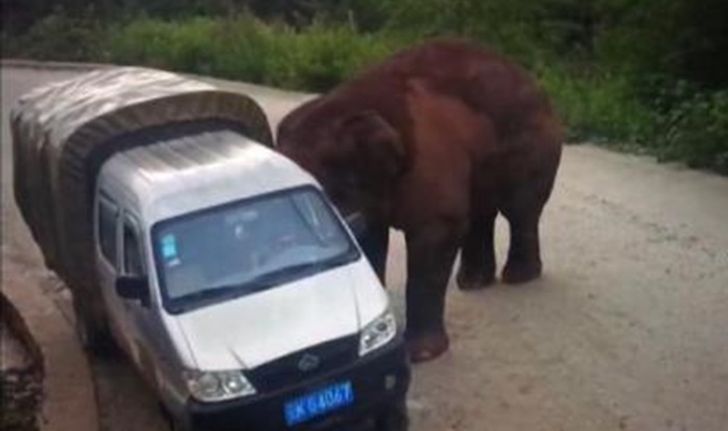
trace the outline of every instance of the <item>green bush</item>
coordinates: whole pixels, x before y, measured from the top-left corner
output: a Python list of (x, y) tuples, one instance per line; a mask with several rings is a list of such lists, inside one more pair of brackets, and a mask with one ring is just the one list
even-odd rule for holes
[(653, 117), (648, 107), (635, 96), (630, 79), (620, 75), (605, 74), (597, 76), (579, 77), (560, 68), (546, 66), (539, 68), (537, 73), (542, 85), (551, 96), (558, 111), (568, 127), (568, 140), (573, 141), (582, 141), (603, 142), (624, 147), (632, 143), (643, 143), (648, 140), (654, 129)]
[(61, 8), (53, 13), (42, 18), (25, 33), (20, 36), (13, 36), (3, 33), (3, 56), (31, 58), (43, 60), (88, 61), (103, 61), (105, 57), (106, 38), (107, 34), (100, 22), (94, 19), (91, 14), (76, 16), (67, 15)]
[(110, 61), (127, 64), (137, 64), (183, 71), (205, 71), (215, 57), (210, 45), (209, 37), (216, 23), (209, 19), (194, 19), (182, 25), (172, 22), (163, 22), (144, 18), (117, 28), (111, 32), (109, 43)]
[(682, 160), (692, 167), (708, 168), (713, 169), (724, 174), (728, 174), (728, 90), (709, 93), (697, 92), (686, 98), (665, 113), (656, 117), (661, 131), (657, 138), (657, 146), (661, 158), (668, 160)]
[(138, 20), (115, 30), (109, 38), (110, 61), (126, 64), (142, 64), (179, 71), (208, 74), (220, 77), (268, 84), (291, 89), (314, 91), (325, 91), (349, 77), (366, 65), (381, 59), (394, 50), (394, 45), (389, 40), (372, 35), (361, 36), (348, 27), (315, 24), (302, 30), (296, 30), (282, 23), (266, 24), (248, 15), (229, 19), (196, 18), (190, 20), (169, 22), (149, 19)]
[(280, 55), (270, 57), (270, 72), (276, 77), (282, 70), (287, 72), (275, 80), (285, 87), (321, 91), (328, 90), (368, 66), (380, 61), (395, 50), (396, 43), (382, 37), (373, 35), (359, 35), (349, 27), (326, 27), (318, 23), (299, 32), (288, 31), (277, 41), (281, 44), (277, 48)]

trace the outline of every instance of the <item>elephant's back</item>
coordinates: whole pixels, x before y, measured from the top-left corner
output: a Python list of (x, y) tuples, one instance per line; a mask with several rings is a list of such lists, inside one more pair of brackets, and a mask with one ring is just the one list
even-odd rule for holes
[(533, 77), (521, 66), (494, 51), (472, 42), (458, 39), (436, 39), (399, 52), (383, 62), (365, 71), (332, 92), (346, 100), (356, 100), (372, 109), (376, 109), (386, 115), (395, 116), (395, 122), (401, 121), (408, 97), (413, 87), (412, 82), (424, 83), (430, 91), (460, 100), (477, 113), (487, 115), (495, 125), (499, 137), (506, 138), (521, 129), (535, 123), (542, 123), (544, 119), (555, 124), (559, 122), (553, 110), (549, 99)]

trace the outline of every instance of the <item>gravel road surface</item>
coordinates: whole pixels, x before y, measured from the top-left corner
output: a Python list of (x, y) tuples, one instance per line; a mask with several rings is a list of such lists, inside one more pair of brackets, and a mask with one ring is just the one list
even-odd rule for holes
[[(413, 431), (628, 430), (725, 431), (728, 427), (728, 178), (656, 163), (652, 159), (613, 153), (588, 145), (567, 147), (554, 193), (542, 220), (544, 278), (518, 288), (499, 285), (485, 291), (462, 293), (451, 284), (448, 299), (447, 320), (452, 340), (452, 350), (439, 360), (416, 367), (409, 405)], [(15, 208), (11, 190), (11, 153), (7, 115), (11, 103), (22, 93), (38, 85), (72, 76), (80, 72), (2, 67), (2, 257), (4, 270), (20, 272), (31, 287), (47, 290), (71, 321), (67, 293), (45, 272), (37, 250)], [(123, 359), (92, 362), (103, 431), (165, 429), (152, 397)], [(229, 84), (256, 97), (274, 122), (304, 97), (254, 86)], [(387, 283), (400, 310), (403, 306), (404, 252), (401, 234), (394, 233)], [(508, 240), (506, 222), (498, 219), (498, 253), (502, 264)]]

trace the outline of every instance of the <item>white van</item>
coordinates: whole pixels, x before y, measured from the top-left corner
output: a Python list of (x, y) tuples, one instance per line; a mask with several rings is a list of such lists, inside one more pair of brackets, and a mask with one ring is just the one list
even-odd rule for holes
[(237, 429), (245, 423), (258, 430), (266, 421), (283, 429), (352, 410), (367, 409), (367, 404), (397, 405), (406, 391), (408, 377), (396, 323), (385, 292), (353, 238), (312, 177), (284, 157), (230, 130), (187, 132), (181, 137), (116, 153), (102, 166), (97, 184), (95, 214), (98, 271), (115, 338), (151, 380), (180, 428), (190, 425), (204, 429)]
[[(262, 430), (348, 428), (357, 422), (374, 420), (377, 430), (406, 430), (405, 396), (409, 385), (409, 368), (401, 335), (386, 293), (347, 227), (313, 178), (288, 159), (233, 128), (205, 120), (182, 122), (171, 127), (153, 127), (112, 138), (113, 151), (100, 163), (93, 182), (91, 219), (94, 270), (107, 328), (157, 394), (175, 430)], [(90, 345), (98, 343), (98, 330), (81, 310), (79, 314), (79, 337)], [(86, 291), (76, 289), (73, 296), (82, 296)]]

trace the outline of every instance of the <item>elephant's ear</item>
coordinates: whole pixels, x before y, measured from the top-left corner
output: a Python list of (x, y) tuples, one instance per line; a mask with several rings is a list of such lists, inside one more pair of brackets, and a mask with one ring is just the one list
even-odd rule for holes
[(383, 173), (389, 178), (395, 178), (404, 172), (407, 168), (409, 159), (406, 148), (398, 131), (377, 112), (370, 110), (354, 114), (346, 119), (343, 126), (347, 134), (350, 138), (349, 142), (355, 146), (353, 156), (358, 158), (358, 163), (365, 163), (368, 174)]

